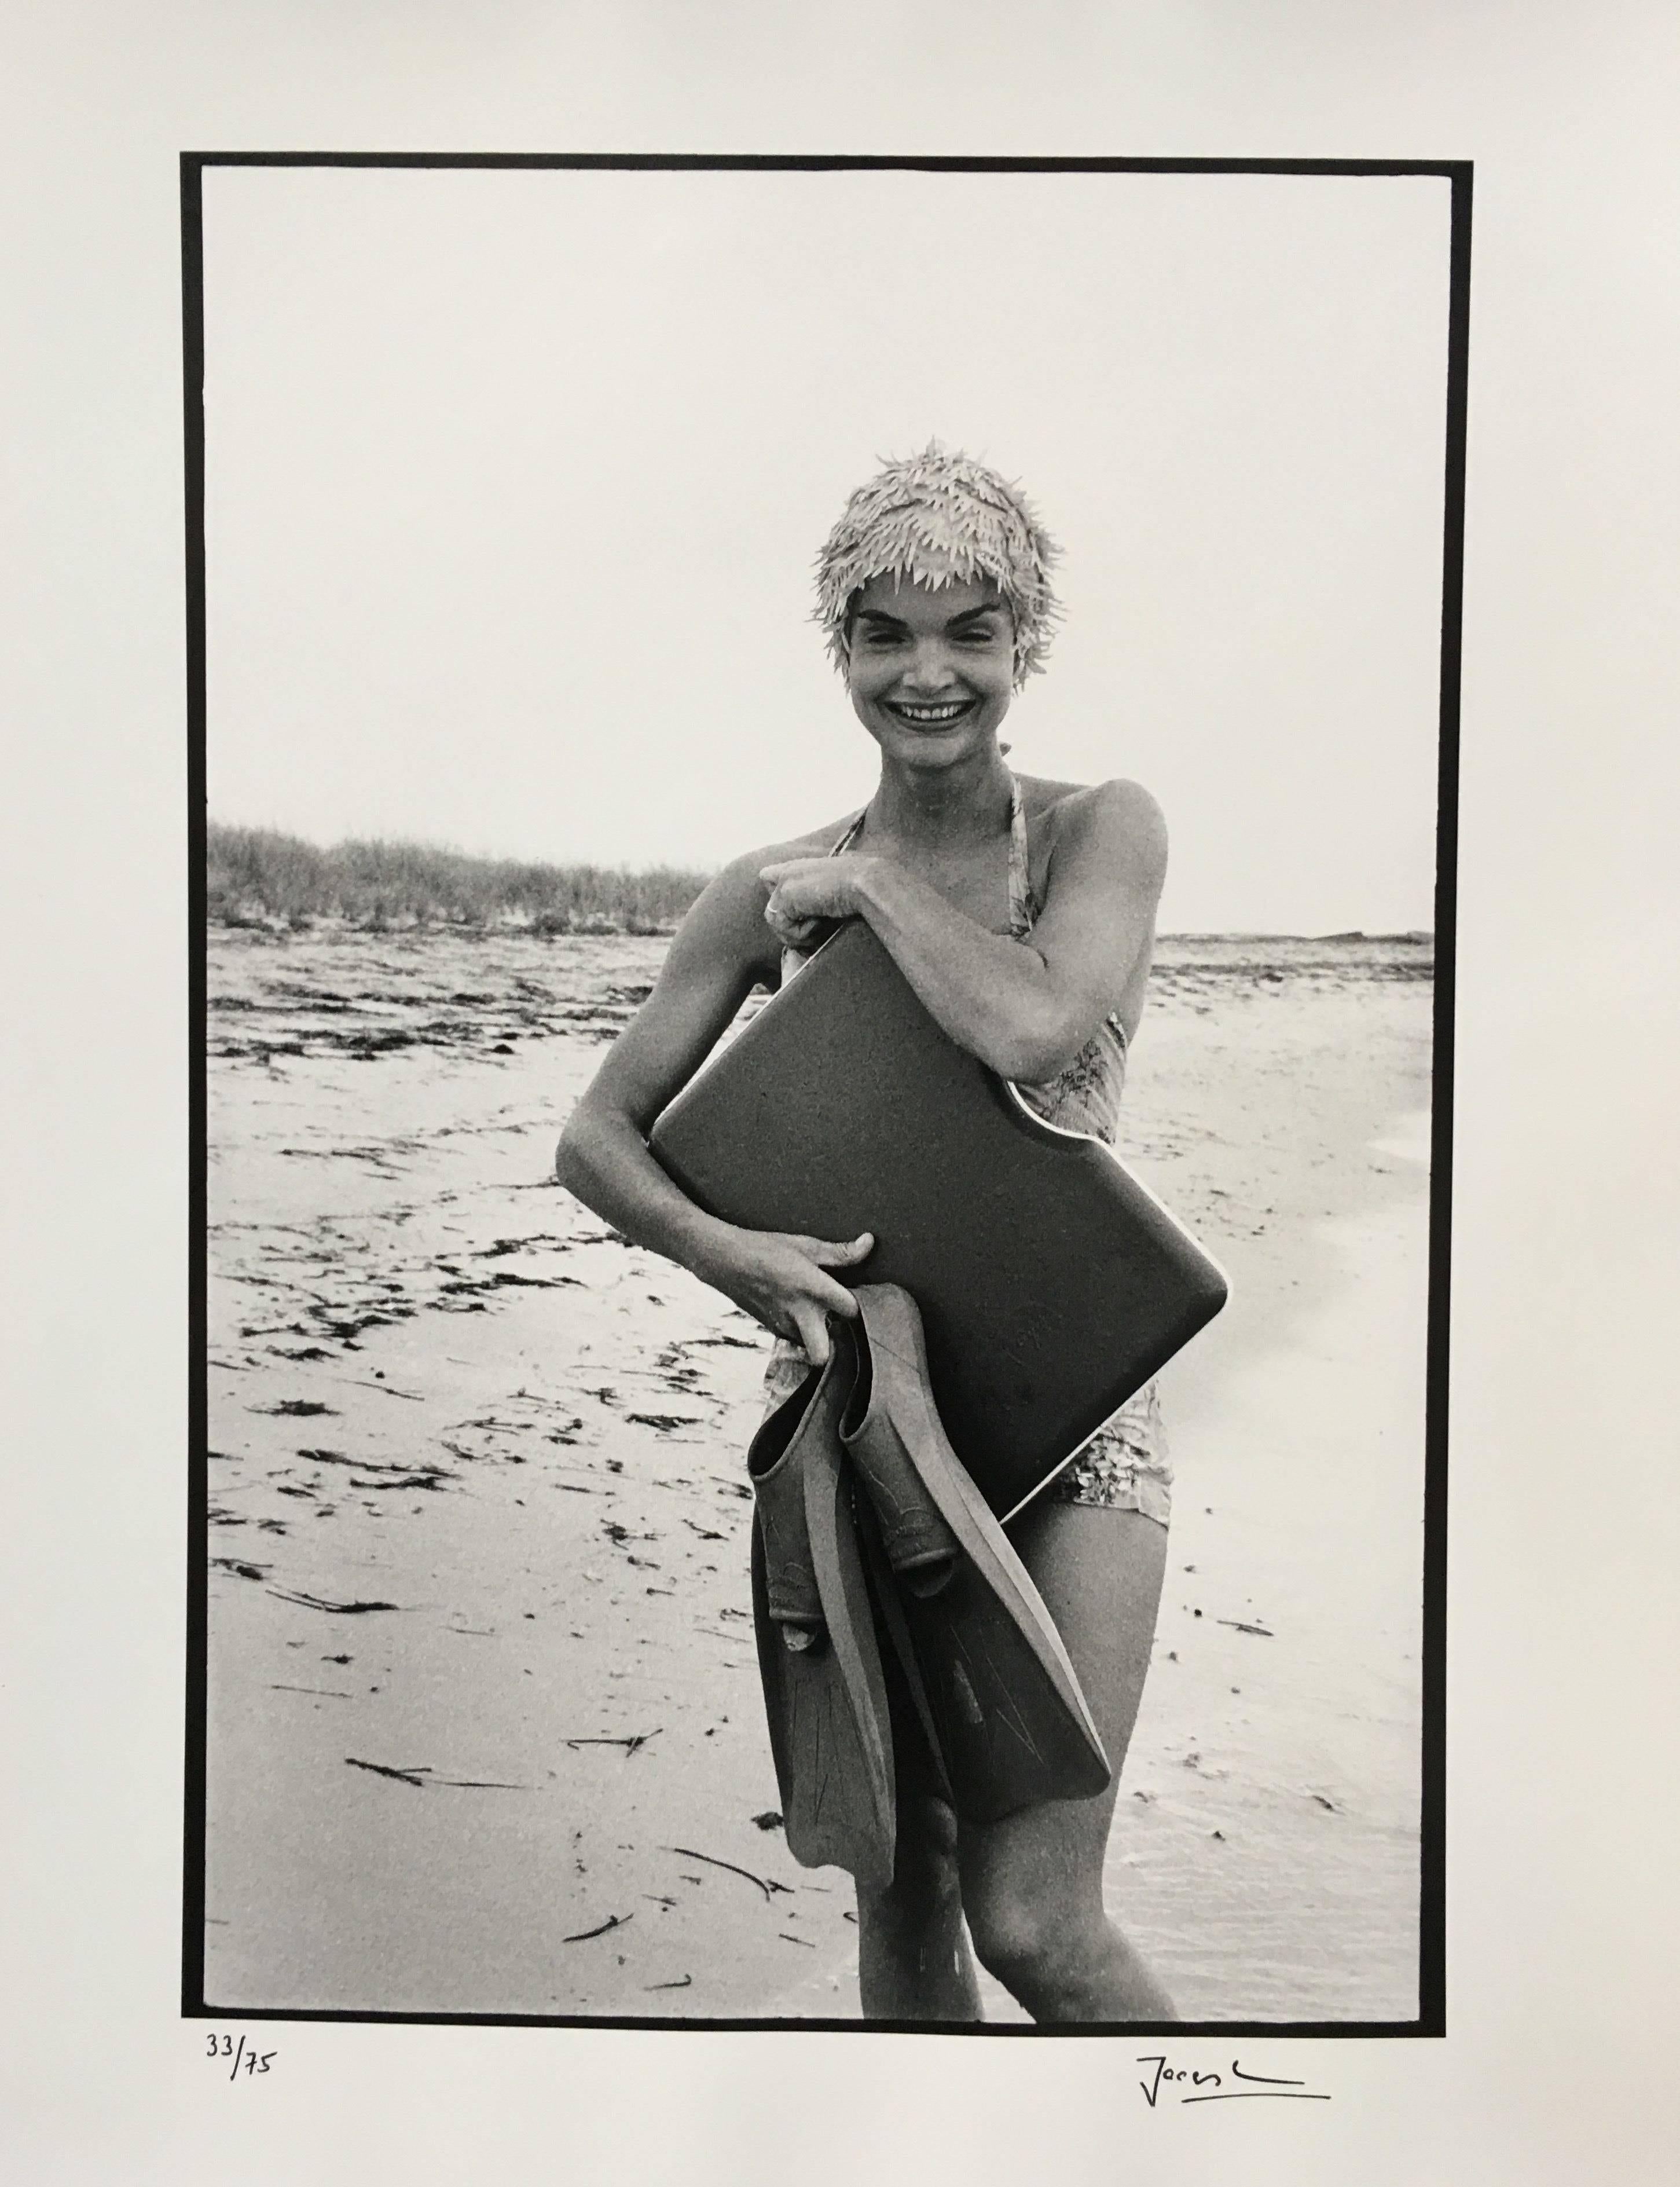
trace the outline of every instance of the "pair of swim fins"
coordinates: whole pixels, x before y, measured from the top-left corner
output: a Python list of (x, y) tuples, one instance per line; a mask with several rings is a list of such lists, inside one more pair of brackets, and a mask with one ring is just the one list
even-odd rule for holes
[(789, 1848), (804, 1866), (837, 1865), (850, 1870), (862, 1886), (881, 1891), (892, 1881), (896, 1824), (895, 1776), (886, 1691), (839, 1437), (840, 1419), (852, 1387), (857, 1357), (848, 1338), (831, 1330), (830, 1357), (762, 1424), (749, 1450), (748, 1466), (755, 1498), (751, 1574), (756, 1643), (772, 1748)]
[(830, 1324), (831, 1357), (764, 1423), (748, 1454), (756, 1500), (752, 1580), (761, 1669), (789, 1848), (804, 1865), (840, 1864), (868, 1886), (884, 1887), (892, 1875), (896, 1813), (893, 1740), (879, 1645), (891, 1647), (931, 1755), (936, 1781), (960, 1818), (989, 1823), (1042, 1800), (1093, 1797), (1110, 1782), (1111, 1768), (1058, 1632), (1031, 1580), (948, 1442), (931, 1398), (919, 1313), (901, 1286), (859, 1286), (859, 1321)]

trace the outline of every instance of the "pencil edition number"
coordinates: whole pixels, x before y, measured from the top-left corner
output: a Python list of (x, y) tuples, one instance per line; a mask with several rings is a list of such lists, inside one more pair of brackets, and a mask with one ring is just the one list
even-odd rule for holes
[(260, 2053), (248, 2044), (243, 2034), (236, 2039), (232, 2035), (211, 2033), (207, 2037), (207, 2055), (212, 2059), (228, 2061), (230, 2067), (228, 2079), (237, 2080), (242, 2070), (247, 2077), (268, 2072), (272, 2061), (278, 2053), (275, 2050)]

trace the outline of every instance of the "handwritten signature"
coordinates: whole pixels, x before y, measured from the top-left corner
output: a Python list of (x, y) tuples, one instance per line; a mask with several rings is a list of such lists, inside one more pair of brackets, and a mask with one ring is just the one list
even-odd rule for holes
[(1233, 2059), (1228, 2074), (1216, 2070), (1174, 2067), (1165, 2055), (1140, 2056), (1135, 2062), (1155, 2069), (1151, 2077), (1138, 2084), (1150, 2108), (1156, 2108), (1163, 2093), (1183, 2104), (1264, 2097), (1311, 2100), (1331, 2100), (1328, 2093), (1310, 2091), (1305, 2082), (1245, 2072)]

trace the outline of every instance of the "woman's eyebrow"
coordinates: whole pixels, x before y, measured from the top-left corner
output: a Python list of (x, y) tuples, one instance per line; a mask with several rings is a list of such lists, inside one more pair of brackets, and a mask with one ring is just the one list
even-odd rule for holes
[[(989, 602), (961, 611), (950, 618), (946, 627), (952, 628), (987, 616), (1007, 614), (1007, 604), (1003, 602)], [(866, 606), (855, 610), (855, 619), (859, 621), (866, 621), (898, 630), (907, 630), (910, 625), (884, 610)]]

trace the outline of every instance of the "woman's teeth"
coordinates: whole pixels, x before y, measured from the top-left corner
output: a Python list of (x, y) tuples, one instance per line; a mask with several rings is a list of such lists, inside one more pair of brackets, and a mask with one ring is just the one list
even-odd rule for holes
[(915, 705), (897, 701), (893, 710), (907, 720), (917, 724), (936, 726), (953, 721), (967, 711), (969, 701), (960, 700), (936, 705)]

